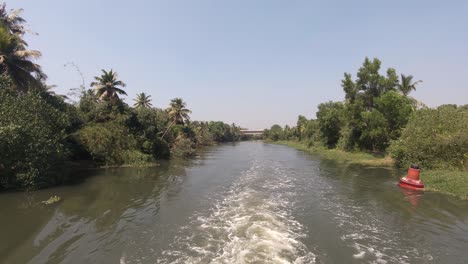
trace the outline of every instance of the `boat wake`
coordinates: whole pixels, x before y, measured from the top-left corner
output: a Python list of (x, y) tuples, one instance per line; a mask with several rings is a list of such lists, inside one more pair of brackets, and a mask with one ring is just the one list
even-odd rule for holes
[[(305, 235), (303, 226), (291, 216), (290, 210), (293, 206), (294, 190), (294, 183), (285, 170), (273, 161), (269, 164), (261, 163), (254, 163), (226, 192), (223, 198), (218, 200), (207, 215), (194, 215), (189, 226), (185, 226), (180, 232), (186, 235), (179, 235), (172, 244), (171, 250), (162, 252), (165, 258), (158, 263), (315, 263), (315, 255), (300, 241)], [(269, 175), (264, 177), (260, 179), (260, 175)]]

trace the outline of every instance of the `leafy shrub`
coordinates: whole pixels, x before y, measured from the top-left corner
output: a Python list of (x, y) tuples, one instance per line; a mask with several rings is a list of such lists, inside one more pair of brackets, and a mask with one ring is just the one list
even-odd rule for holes
[(231, 126), (220, 121), (210, 121), (208, 125), (209, 132), (211, 133), (214, 141), (219, 142), (224, 142), (235, 141), (237, 140), (232, 130)]
[(352, 131), (348, 125), (346, 125), (341, 129), (340, 133), (340, 137), (336, 145), (336, 148), (343, 151), (354, 151), (357, 147), (354, 145)]
[(77, 107), (80, 118), (86, 123), (102, 123), (112, 121), (126, 122), (129, 117), (127, 114), (130, 112), (128, 105), (127, 105), (121, 101), (112, 102), (106, 101), (98, 101), (96, 96), (92, 90), (87, 90), (89, 91), (84, 92), (81, 97)]
[[(405, 127), (412, 113), (414, 108), (412, 99), (405, 96), (401, 95), (395, 91), (390, 91), (385, 93), (379, 97), (375, 100), (377, 110), (382, 113), (385, 118), (387, 122), (388, 132), (388, 136), (390, 139), (394, 139), (398, 138), (401, 134), (401, 130)], [(388, 142), (384, 143), (387, 144)]]
[(331, 148), (335, 147), (340, 137), (340, 132), (343, 126), (344, 122), (344, 108), (343, 103), (339, 102), (334, 102), (330, 101), (325, 103), (321, 103), (318, 107), (317, 118), (320, 131), (323, 138), (327, 146)]
[(281, 137), (283, 134), (283, 129), (280, 125), (276, 124), (274, 124), (268, 131), (267, 129), (264, 133), (266, 134), (264, 136), (269, 139), (275, 141), (281, 140), (282, 139)]
[(67, 152), (64, 146), (65, 130), (70, 126), (69, 119), (66, 114), (61, 112), (49, 104), (37, 94), (31, 94), (31, 93), (20, 95), (1, 89), (0, 95), (0, 188), (15, 188), (27, 189), (36, 188), (51, 182), (55, 178), (48, 174), (52, 169), (62, 163), (67, 156)]
[(139, 165), (143, 165), (148, 164), (154, 162), (154, 159), (152, 155), (150, 155), (146, 154), (134, 149), (129, 149), (131, 150), (125, 150), (122, 155), (124, 160), (125, 164)]
[(130, 126), (130, 130), (135, 137), (137, 144), (137, 148), (143, 153), (152, 155), (155, 159), (165, 158), (169, 158), (170, 154), (169, 145), (165, 141), (160, 138), (165, 128), (167, 118), (164, 112), (158, 109), (146, 108), (140, 108), (135, 110), (135, 119)]
[(362, 112), (362, 123), (361, 134), (359, 139), (360, 145), (366, 149), (374, 151), (380, 150), (384, 150), (387, 146), (386, 146), (389, 139), (387, 121), (383, 114), (374, 108), (372, 111)]
[(194, 143), (188, 138), (182, 135), (179, 135), (176, 139), (172, 149), (173, 154), (177, 156), (184, 156), (186, 157), (193, 156), (195, 153)]
[(153, 160), (150, 155), (144, 154), (138, 151), (136, 147), (136, 141), (129, 132), (128, 128), (116, 122), (108, 122), (106, 123), (102, 123), (90, 124), (84, 127), (75, 134), (76, 140), (85, 147), (86, 150), (90, 153), (94, 160), (110, 165), (131, 164), (138, 164), (151, 161)]
[(407, 167), (412, 163), (419, 163), (423, 168), (430, 169), (446, 169), (446, 166), (459, 169), (467, 169), (468, 157), (468, 111), (462, 109), (455, 106), (442, 106), (436, 109), (425, 109), (419, 110), (410, 119), (407, 126), (402, 132), (401, 138), (393, 142), (390, 148), (390, 153), (396, 159), (398, 166)]

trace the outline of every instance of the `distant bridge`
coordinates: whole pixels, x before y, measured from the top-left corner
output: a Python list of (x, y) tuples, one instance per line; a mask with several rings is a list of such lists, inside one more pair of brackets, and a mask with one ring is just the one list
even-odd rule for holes
[(241, 129), (240, 132), (241, 134), (246, 135), (260, 136), (263, 135), (263, 131), (265, 130), (255, 129)]

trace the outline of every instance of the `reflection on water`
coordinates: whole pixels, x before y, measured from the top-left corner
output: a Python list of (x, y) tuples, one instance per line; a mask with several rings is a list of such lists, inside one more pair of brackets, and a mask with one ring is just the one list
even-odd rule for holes
[(400, 191), (404, 194), (406, 198), (411, 204), (414, 208), (418, 207), (420, 201), (424, 194), (424, 191), (418, 190), (412, 190), (399, 187)]
[[(399, 188), (397, 182), (401, 172), (393, 170), (340, 164), (284, 147), (255, 142), (247, 142), (234, 145), (223, 145), (207, 150), (194, 160), (172, 160), (154, 168), (123, 168), (77, 172), (76, 177), (88, 176), (79, 184), (54, 188), (28, 193), (0, 193), (0, 263), (251, 263), (466, 263), (468, 256), (468, 202), (444, 195), (428, 192), (416, 192)], [(61, 202), (47, 206), (40, 202), (55, 194), (64, 198)]]
[[(25, 262), (34, 254), (33, 262), (44, 262), (48, 259), (52, 262), (60, 262), (69, 257), (67, 247), (73, 248), (76, 241), (79, 241), (81, 250), (92, 255), (97, 249), (110, 249), (125, 242), (125, 232), (142, 224), (158, 214), (160, 200), (175, 195), (180, 190), (179, 185), (184, 181), (186, 168), (190, 165), (187, 161), (178, 161), (171, 164), (166, 162), (155, 168), (126, 168), (84, 171), (77, 174), (75, 177), (92, 176), (79, 185), (54, 188), (28, 193), (15, 193), (1, 194), (1, 213), (0, 226), (2, 226), (2, 239), (8, 238), (8, 241), (0, 241), (0, 253), (2, 257), (10, 255), (11, 259), (16, 259), (11, 263)], [(60, 195), (64, 200), (56, 204), (47, 206), (40, 202), (53, 195)], [(75, 255), (79, 259), (83, 257), (81, 253), (77, 251)]]

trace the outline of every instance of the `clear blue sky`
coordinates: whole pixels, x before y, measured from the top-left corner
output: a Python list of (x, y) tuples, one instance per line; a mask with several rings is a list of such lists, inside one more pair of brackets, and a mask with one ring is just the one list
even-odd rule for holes
[(377, 57), (383, 61), (383, 68), (394, 67), (398, 73), (411, 74), (424, 81), (412, 95), (432, 107), (445, 103), (468, 104), (468, 1), (354, 1), (200, 0), (133, 1), (109, 0), (85, 0), (75, 1), (53, 0), (7, 0), (7, 8), (25, 8), (24, 16), (33, 31), (40, 35), (27, 37), (31, 48), (41, 51), (43, 55), (39, 62), (49, 76), (48, 83), (59, 85), (58, 92), (66, 93), (81, 82), (77, 73), (71, 67), (64, 67), (65, 63), (72, 61), (80, 67), (88, 85), (101, 70), (113, 68), (127, 84), (127, 102), (131, 103), (137, 92), (151, 93), (156, 107), (166, 107), (171, 98), (180, 97), (186, 100), (195, 120), (221, 120), (229, 123), (234, 122), (248, 128), (263, 128), (275, 124), (294, 124), (299, 113), (314, 118), (318, 103), (330, 100), (342, 100), (344, 96), (340, 83), (344, 72), (356, 73), (365, 56)]

